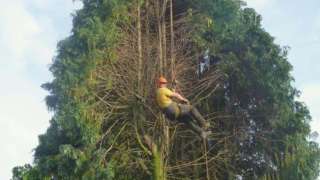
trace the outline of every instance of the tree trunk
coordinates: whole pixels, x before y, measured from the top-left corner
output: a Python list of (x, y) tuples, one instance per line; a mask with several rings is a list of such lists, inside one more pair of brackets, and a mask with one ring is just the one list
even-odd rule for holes
[(142, 46), (141, 33), (142, 35), (141, 28), (141, 15), (140, 0), (137, 1), (138, 3), (137, 11), (138, 15), (137, 23), (138, 37), (138, 92), (141, 93), (142, 88), (141, 83), (142, 85), (142, 69), (143, 71), (142, 64)]
[(171, 65), (171, 77), (173, 81), (175, 77), (174, 77), (175, 61), (174, 50), (175, 52), (174, 48), (175, 50), (174, 43), (174, 35), (173, 18), (173, 0), (170, 0), (170, 34), (171, 39), (170, 41), (171, 45), (170, 49)]
[(162, 38), (162, 31), (161, 22), (160, 5), (160, 0), (157, 0), (157, 4), (156, 11), (157, 19), (158, 33), (158, 37), (159, 43), (158, 41), (159, 47), (159, 55), (158, 53), (159, 58), (159, 62), (160, 64), (159, 69), (160, 69), (159, 71), (160, 75), (163, 75), (163, 55)]
[(169, 75), (167, 64), (167, 47), (166, 42), (167, 44), (166, 35), (166, 19), (165, 17), (166, 13), (167, 1), (169, 0), (164, 0), (163, 4), (162, 5), (162, 11), (161, 15), (162, 19), (161, 23), (162, 29), (162, 34), (161, 34), (163, 41), (162, 39), (163, 47), (163, 64), (164, 70), (164, 74), (167, 78), (168, 73)]

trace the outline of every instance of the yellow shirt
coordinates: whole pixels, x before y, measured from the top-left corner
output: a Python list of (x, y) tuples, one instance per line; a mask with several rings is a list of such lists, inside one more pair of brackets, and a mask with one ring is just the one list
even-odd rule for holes
[(161, 88), (158, 88), (156, 93), (156, 97), (158, 105), (162, 108), (165, 108), (169, 106), (172, 102), (171, 98), (169, 97), (172, 96), (173, 92), (167, 88), (165, 87)]

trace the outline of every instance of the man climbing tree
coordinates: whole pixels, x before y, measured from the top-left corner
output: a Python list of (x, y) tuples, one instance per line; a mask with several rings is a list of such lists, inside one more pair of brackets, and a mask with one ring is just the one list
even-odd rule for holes
[[(191, 105), (190, 104), (188, 100), (178, 93), (167, 88), (167, 81), (164, 77), (160, 77), (158, 80), (158, 84), (159, 88), (157, 90), (156, 95), (156, 99), (159, 106), (166, 116), (168, 118), (171, 120), (176, 120), (185, 124), (191, 128), (194, 131), (199, 134), (202, 138), (206, 139), (207, 137), (210, 133), (211, 132), (206, 130), (210, 127), (210, 123), (206, 121), (196, 108)], [(185, 103), (187, 104), (185, 104), (177, 103), (172, 100), (174, 98)], [(196, 122), (192, 121), (196, 119)]]

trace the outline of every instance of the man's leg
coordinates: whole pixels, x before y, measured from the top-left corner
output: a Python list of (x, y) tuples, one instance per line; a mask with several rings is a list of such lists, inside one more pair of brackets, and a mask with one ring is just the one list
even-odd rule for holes
[(204, 130), (198, 125), (193, 122), (190, 118), (189, 116), (183, 116), (185, 117), (181, 117), (180, 116), (179, 121), (187, 125), (188, 127), (189, 128), (196, 133), (201, 137), (205, 139), (206, 139), (209, 134), (209, 133)]
[(179, 112), (179, 108), (177, 104), (175, 103), (171, 103), (173, 104), (170, 104), (167, 108), (163, 109), (163, 111), (167, 118), (168, 118), (172, 121), (176, 120), (177, 116), (178, 118)]
[(210, 123), (206, 121), (202, 115), (200, 113), (195, 107), (191, 106), (191, 110), (190, 113), (191, 115), (201, 126), (202, 127), (206, 129), (208, 129), (210, 125)]
[(200, 126), (206, 129), (211, 125), (207, 122), (206, 121), (197, 109), (190, 105), (179, 104), (180, 110), (182, 116), (190, 116), (190, 118), (195, 119)]

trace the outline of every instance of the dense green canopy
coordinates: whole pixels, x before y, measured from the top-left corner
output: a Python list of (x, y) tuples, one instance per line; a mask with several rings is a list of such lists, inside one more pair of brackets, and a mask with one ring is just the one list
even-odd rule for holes
[[(319, 173), (320, 151), (318, 144), (309, 140), (311, 118), (307, 107), (296, 99), (300, 92), (292, 86), (293, 78), (290, 73), (292, 67), (287, 59), (288, 48), (275, 44), (273, 37), (261, 27), (261, 16), (238, 0), (83, 0), (83, 8), (74, 14), (72, 34), (58, 44), (58, 50), (50, 69), (54, 77), (53, 81), (42, 86), (51, 93), (46, 99), (48, 107), (54, 114), (47, 132), (39, 137), (39, 144), (35, 149), (34, 164), (13, 168), (13, 179), (140, 179), (234, 179), (241, 177), (245, 179), (274, 179), (307, 180), (316, 179)], [(190, 99), (212, 124), (214, 146), (209, 148), (191, 131), (182, 125), (165, 119), (154, 101), (155, 80), (161, 74), (167, 76), (178, 90)], [(207, 50), (209, 59), (200, 71), (199, 67)]]

